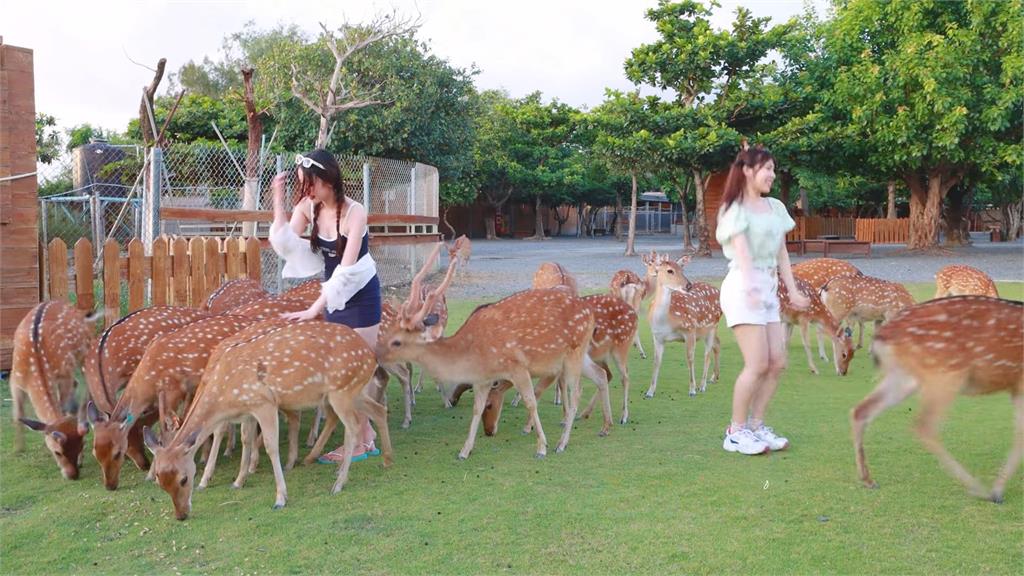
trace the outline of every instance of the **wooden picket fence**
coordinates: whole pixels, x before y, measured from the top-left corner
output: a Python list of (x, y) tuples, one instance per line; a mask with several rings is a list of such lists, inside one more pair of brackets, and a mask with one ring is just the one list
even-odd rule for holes
[(856, 219), (856, 239), (874, 244), (904, 244), (908, 242), (910, 237), (909, 219)]
[(796, 217), (796, 227), (787, 234), (787, 240), (791, 241), (816, 239), (823, 236), (836, 236), (840, 238), (854, 238), (859, 241), (865, 241), (874, 244), (906, 243), (909, 238), (909, 219), (878, 219), (846, 218), (802, 217)]
[[(48, 245), (48, 262), (41, 262), (42, 285), (47, 287), (49, 299), (69, 299), (69, 285), (74, 285), (78, 308), (93, 311), (96, 303), (95, 283), (100, 280), (107, 327), (120, 318), (122, 283), (127, 282), (127, 309), (129, 313), (148, 305), (202, 306), (209, 295), (225, 281), (246, 277), (261, 280), (260, 242), (254, 238), (205, 238), (201, 237), (168, 239), (162, 236), (153, 242), (152, 256), (146, 256), (142, 242), (138, 238), (130, 240), (124, 253), (116, 240), (108, 239), (103, 246), (100, 271), (93, 272), (93, 243), (82, 237), (74, 246), (73, 277), (69, 277), (68, 248), (61, 238), (54, 238)], [(151, 292), (148, 304), (145, 299), (147, 285)]]

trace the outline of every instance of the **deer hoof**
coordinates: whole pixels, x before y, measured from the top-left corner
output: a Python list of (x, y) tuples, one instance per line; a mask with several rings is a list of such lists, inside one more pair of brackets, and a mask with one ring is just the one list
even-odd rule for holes
[(879, 488), (879, 487), (878, 483), (872, 480), (866, 480), (868, 481), (864, 481), (864, 485), (866, 488), (874, 490)]
[(402, 425), (401, 426), (402, 429), (407, 429), (410, 427), (411, 423), (410, 421), (403, 421)]
[(623, 416), (619, 421), (620, 425), (626, 425), (628, 422), (628, 418), (627, 416)]
[(603, 429), (599, 432), (598, 436), (604, 438), (602, 437), (606, 437), (609, 435), (609, 431), (605, 429)]
[(457, 458), (459, 461), (463, 461), (467, 459), (468, 458), (468, 454), (464, 454), (460, 453), (461, 454), (458, 454)]
[(696, 391), (690, 391), (689, 394), (690, 397), (695, 397), (697, 395)]
[(649, 391), (644, 394), (643, 398), (648, 399), (652, 398), (654, 397), (654, 393)]
[(243, 484), (238, 482), (232, 482), (231, 487), (233, 489), (237, 490), (243, 488)]
[(280, 510), (284, 508), (286, 504), (282, 503), (275, 503), (272, 507), (273, 510)]
[(539, 460), (546, 458), (546, 453), (540, 452), (538, 452), (535, 454), (535, 458)]
[(1002, 493), (994, 492), (993, 492), (991, 496), (991, 501), (996, 504), (1003, 504), (1004, 500), (1003, 495)]
[(205, 490), (208, 484), (201, 482), (200, 483), (196, 485), (196, 490)]

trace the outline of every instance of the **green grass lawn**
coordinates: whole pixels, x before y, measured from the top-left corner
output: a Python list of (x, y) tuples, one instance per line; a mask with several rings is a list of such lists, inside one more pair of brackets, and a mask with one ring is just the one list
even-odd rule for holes
[[(849, 410), (871, 390), (877, 377), (867, 350), (858, 351), (847, 377), (809, 374), (798, 337), (790, 344), (790, 363), (770, 412), (769, 423), (791, 439), (791, 449), (767, 456), (747, 457), (722, 451), (722, 432), (729, 419), (732, 383), (741, 367), (738, 347), (722, 322), (722, 379), (696, 398), (688, 398), (683, 345), (669, 346), (656, 399), (644, 400), (652, 364), (631, 353), (630, 423), (599, 439), (599, 418), (578, 422), (566, 453), (554, 454), (561, 408), (553, 406), (551, 391), (541, 400), (541, 417), (551, 445), (546, 460), (533, 459), (535, 438), (519, 433), (526, 410), (506, 407), (497, 437), (480, 437), (468, 461), (455, 459), (468, 430), (472, 404), (467, 396), (455, 409), (446, 409), (430, 383), (419, 397), (411, 429), (401, 431), (401, 393), (393, 383), (389, 397), (396, 464), (385, 471), (376, 458), (355, 464), (348, 484), (340, 495), (329, 495), (336, 468), (317, 464), (286, 473), (290, 500), (285, 510), (273, 511), (274, 481), (265, 457), (243, 490), (230, 489), (239, 456), (221, 462), (210, 489), (194, 494), (192, 516), (185, 522), (175, 521), (168, 496), (127, 465), (118, 492), (104, 490), (95, 460), (88, 453), (80, 481), (64, 481), (38, 436), (29, 431), (24, 454), (12, 454), (9, 392), (4, 384), (0, 446), (0, 573), (322, 573), (395, 574), (418, 573), (844, 573), (1020, 573), (1024, 560), (1024, 492), (1020, 472), (1010, 484), (1003, 506), (972, 499), (917, 442), (911, 429), (918, 407), (914, 398), (881, 415), (867, 432), (866, 450), (879, 490), (864, 489), (857, 480), (848, 421)], [(989, 485), (1010, 451), (1013, 414), (1007, 395), (958, 399), (943, 430), (947, 447), (975, 475)], [(457, 327), (477, 302), (452, 302), (450, 326)], [(1024, 284), (1000, 284), (1003, 296), (1024, 300)], [(917, 299), (928, 298), (934, 285), (910, 285)], [(613, 381), (613, 410), (621, 410), (621, 384)], [(644, 322), (640, 332), (650, 352), (650, 334)]]

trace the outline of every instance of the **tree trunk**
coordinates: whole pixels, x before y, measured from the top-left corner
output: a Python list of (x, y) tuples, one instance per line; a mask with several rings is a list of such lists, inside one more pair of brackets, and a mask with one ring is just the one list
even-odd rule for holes
[(790, 207), (790, 194), (793, 177), (789, 170), (782, 170), (780, 173), (780, 197), (782, 202), (787, 209), (787, 211), (791, 212)]
[(696, 204), (694, 222), (698, 245), (696, 255), (708, 257), (712, 255), (710, 247), (706, 219), (704, 204), (705, 182), (701, 169), (693, 169), (692, 173), (695, 183), (695, 187)]
[(490, 215), (485, 218), (485, 235), (487, 240), (493, 240), (497, 238), (495, 222), (495, 215)]
[(690, 187), (690, 182), (688, 181), (685, 187), (680, 187), (676, 181), (676, 185), (680, 192), (681, 220), (681, 224), (683, 231), (683, 247), (684, 253), (688, 253), (691, 248), (691, 238), (688, 219), (686, 203), (686, 196)]
[(637, 206), (637, 180), (635, 171), (631, 171), (632, 188), (631, 189), (631, 211), (628, 224), (628, 236), (626, 245), (625, 256), (635, 256), (634, 246), (635, 242), (635, 230)]
[(945, 225), (946, 233), (945, 244), (954, 246), (971, 244), (969, 230), (965, 216), (970, 204), (973, 195), (972, 191), (967, 191), (965, 186), (956, 186), (950, 191), (945, 216)]
[(895, 197), (896, 181), (894, 180), (889, 180), (887, 188), (887, 208), (886, 219), (896, 219)]
[(1020, 201), (1002, 206), (1000, 210), (1002, 217), (1002, 233), (1004, 241), (1014, 241), (1021, 235), (1024, 224), (1024, 197)]
[(152, 81), (144, 90), (143, 98), (140, 102), (139, 115), (141, 133), (143, 141), (146, 146), (152, 146), (156, 142), (157, 134), (154, 133), (155, 117), (150, 117), (151, 109), (155, 115), (155, 110), (153, 106), (154, 98), (155, 94), (164, 74), (166, 62), (166, 58), (161, 58), (158, 62)]
[(456, 231), (447, 218), (448, 212), (451, 206), (445, 206), (442, 215), (442, 220), (449, 230), (451, 234), (451, 239), (454, 240), (457, 235)]
[(615, 214), (611, 225), (614, 229), (615, 236), (617, 241), (622, 241), (622, 235), (619, 223), (622, 210), (622, 206), (620, 194), (616, 191), (615, 198), (616, 202), (615, 207)]
[(952, 174), (948, 169), (934, 168), (929, 170), (926, 177), (919, 171), (910, 171), (904, 175), (910, 194), (910, 237), (907, 249), (925, 249), (937, 247), (938, 242), (938, 230), (941, 218), (941, 207), (943, 199), (950, 188), (959, 181), (960, 175)]
[[(245, 163), (245, 182), (243, 187), (242, 210), (256, 210), (259, 196), (259, 159), (261, 143), (263, 132), (262, 115), (256, 108), (252, 79), (254, 71), (251, 67), (243, 67), (241, 71), (244, 85), (244, 101), (248, 131), (247, 152)], [(243, 222), (243, 237), (254, 237), (256, 230), (256, 222)]]
[(808, 199), (806, 190), (801, 186), (799, 190), (800, 198), (800, 204), (803, 216), (809, 216), (811, 213), (810, 208), (808, 203)]
[(542, 214), (542, 202), (540, 194), (538, 194), (535, 199), (535, 234), (528, 239), (541, 240), (546, 239), (544, 228), (544, 222)]
[(562, 211), (563, 206), (554, 208), (554, 216), (557, 226), (555, 236), (561, 236), (563, 226), (567, 221), (569, 217), (569, 207), (564, 205), (564, 214)]
[(576, 206), (577, 214), (576, 232), (575, 236), (579, 238), (583, 236), (584, 228), (584, 221), (586, 210), (586, 203), (581, 203)]

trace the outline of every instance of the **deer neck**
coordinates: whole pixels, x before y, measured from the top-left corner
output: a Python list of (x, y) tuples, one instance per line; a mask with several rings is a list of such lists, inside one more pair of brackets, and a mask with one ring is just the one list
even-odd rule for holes
[(653, 299), (649, 311), (649, 320), (652, 326), (667, 326), (669, 321), (672, 296), (672, 293), (678, 290), (658, 281), (655, 287)]
[(477, 381), (486, 377), (478, 367), (479, 354), (475, 353), (475, 348), (467, 337), (461, 336), (457, 333), (453, 336), (415, 345), (415, 352), (411, 355), (410, 360), (417, 362), (435, 379), (444, 384), (457, 384)]

